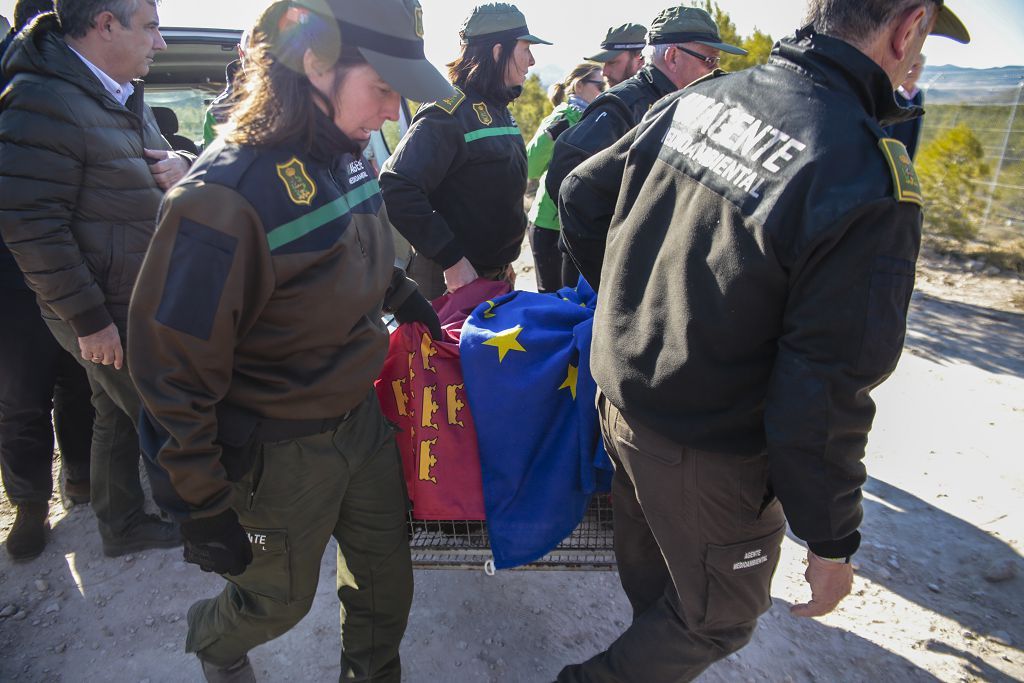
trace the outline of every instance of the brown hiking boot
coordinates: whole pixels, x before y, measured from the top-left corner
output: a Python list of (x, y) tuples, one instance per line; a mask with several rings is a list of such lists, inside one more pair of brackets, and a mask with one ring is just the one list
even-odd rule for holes
[(75, 481), (66, 478), (62, 483), (61, 488), (61, 497), (62, 503), (65, 509), (69, 509), (76, 505), (88, 504), (91, 499), (91, 484), (89, 479)]
[(49, 523), (48, 517), (49, 511), (48, 503), (43, 502), (16, 503), (17, 514), (15, 522), (8, 536), (6, 543), (7, 553), (15, 560), (21, 561), (33, 559), (41, 554), (45, 547)]
[(200, 659), (204, 676), (208, 683), (256, 683), (255, 673), (246, 654), (235, 663), (227, 667), (220, 667)]

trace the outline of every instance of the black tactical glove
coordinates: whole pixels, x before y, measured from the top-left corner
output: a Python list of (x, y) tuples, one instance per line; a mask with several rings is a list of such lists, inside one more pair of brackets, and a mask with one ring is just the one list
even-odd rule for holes
[(414, 322), (421, 322), (427, 326), (434, 340), (442, 340), (442, 331), (438, 316), (431, 305), (417, 289), (394, 311), (394, 317), (399, 323)]
[(181, 527), (181, 534), (184, 539), (184, 558), (186, 562), (197, 564), (203, 571), (234, 575), (242, 574), (253, 559), (251, 544), (248, 536), (238, 521), (236, 513), (230, 508), (212, 517), (194, 519), (184, 522)]

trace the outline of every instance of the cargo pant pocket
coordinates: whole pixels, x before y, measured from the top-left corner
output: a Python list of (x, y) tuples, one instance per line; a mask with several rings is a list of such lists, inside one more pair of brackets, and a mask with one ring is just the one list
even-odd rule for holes
[(705, 629), (723, 629), (742, 625), (753, 621), (769, 609), (772, 603), (770, 592), (772, 579), (780, 557), (780, 546), (786, 530), (784, 526), (768, 536), (730, 545), (707, 545), (705, 564), (707, 575), (707, 605), (704, 623)]
[(253, 555), (253, 561), (241, 575), (224, 577), (244, 591), (265, 597), (284, 604), (290, 603), (293, 598), (290, 549), (287, 529), (271, 529), (249, 526), (243, 521), (242, 525), (249, 537)]

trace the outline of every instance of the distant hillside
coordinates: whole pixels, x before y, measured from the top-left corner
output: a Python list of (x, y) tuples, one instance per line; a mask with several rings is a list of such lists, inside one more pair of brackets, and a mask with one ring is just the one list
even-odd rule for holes
[(939, 66), (926, 65), (920, 83), (926, 94), (926, 101), (935, 104), (981, 103), (990, 104), (1012, 104), (1016, 101), (1021, 84), (1024, 84), (1024, 66), (1009, 66), (985, 69), (974, 69), (949, 65)]

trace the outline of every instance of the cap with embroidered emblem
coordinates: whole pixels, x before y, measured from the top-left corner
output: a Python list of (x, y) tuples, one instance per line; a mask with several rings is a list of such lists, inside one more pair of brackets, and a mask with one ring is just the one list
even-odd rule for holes
[(677, 44), (693, 42), (709, 46), (731, 54), (746, 55), (747, 51), (742, 48), (722, 42), (717, 25), (712, 17), (705, 11), (699, 8), (679, 6), (662, 10), (653, 21), (648, 36), (648, 41), (650, 45), (665, 44)]
[(463, 44), (499, 43), (509, 40), (521, 40), (535, 44), (551, 45), (552, 43), (531, 34), (527, 25), (525, 16), (517, 7), (508, 3), (495, 2), (475, 6), (464, 23), (460, 33)]
[(340, 30), (341, 40), (346, 45), (354, 46), (385, 81), (404, 96), (419, 102), (428, 102), (451, 97), (454, 91), (446, 79), (426, 58), (424, 53), (422, 9), (418, 0), (376, 0), (369, 2), (354, 0), (291, 0), (294, 6), (303, 7), (335, 20)]
[(625, 24), (620, 26), (609, 28), (605, 38), (601, 45), (602, 51), (590, 57), (586, 57), (587, 60), (602, 63), (612, 61), (626, 50), (642, 50), (646, 45), (647, 28), (639, 24)]

